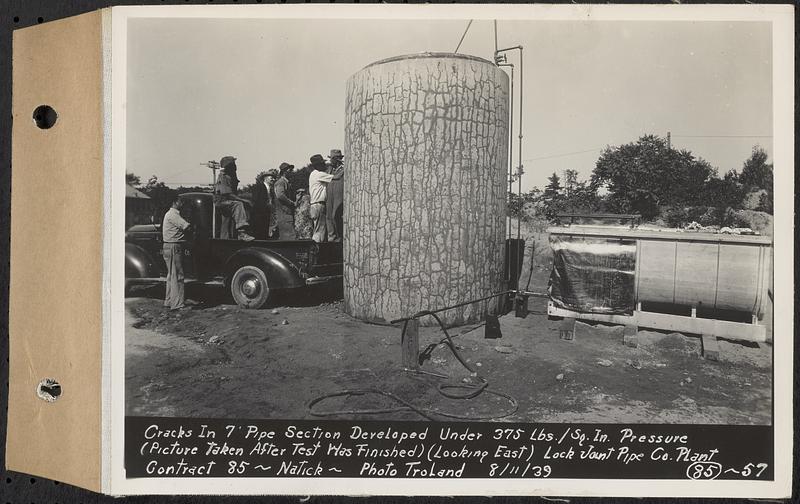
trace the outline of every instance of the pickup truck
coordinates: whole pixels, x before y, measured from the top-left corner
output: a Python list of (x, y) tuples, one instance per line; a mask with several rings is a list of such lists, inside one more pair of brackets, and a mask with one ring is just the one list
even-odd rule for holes
[[(193, 192), (180, 195), (184, 202), (182, 214), (194, 227), (183, 259), (186, 282), (222, 283), (239, 307), (257, 309), (265, 305), (269, 299), (280, 292), (328, 282), (342, 282), (342, 242), (317, 243), (312, 240), (263, 240), (247, 241), (219, 238), (228, 234), (221, 230), (225, 220), (217, 214), (211, 193)], [(131, 285), (165, 282), (166, 266), (162, 254), (162, 237), (160, 224), (138, 224), (126, 231), (125, 256), (126, 292)]]

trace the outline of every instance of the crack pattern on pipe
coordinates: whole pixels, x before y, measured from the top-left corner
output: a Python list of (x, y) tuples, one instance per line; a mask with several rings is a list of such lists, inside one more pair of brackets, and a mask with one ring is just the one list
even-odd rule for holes
[[(346, 97), (345, 155), (347, 166), (344, 200), (344, 302), (346, 313), (363, 320), (384, 321), (410, 315), (422, 309), (434, 309), (480, 298), (503, 289), (503, 268), (508, 147), (508, 78), (503, 71), (490, 63), (454, 57), (434, 57), (399, 60), (367, 67), (348, 79)], [(498, 299), (468, 305), (439, 315), (447, 326), (473, 322), (497, 310)]]

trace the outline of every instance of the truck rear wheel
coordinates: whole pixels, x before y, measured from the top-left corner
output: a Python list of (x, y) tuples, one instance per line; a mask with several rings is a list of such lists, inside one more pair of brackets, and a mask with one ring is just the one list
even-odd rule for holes
[(269, 297), (270, 291), (266, 275), (259, 267), (247, 265), (240, 268), (233, 275), (230, 282), (230, 288), (232, 296), (237, 305), (243, 308), (254, 309), (261, 308), (267, 301)]

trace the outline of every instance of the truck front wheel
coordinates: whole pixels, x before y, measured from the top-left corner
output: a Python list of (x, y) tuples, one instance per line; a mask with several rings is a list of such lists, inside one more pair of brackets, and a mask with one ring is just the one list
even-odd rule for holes
[(267, 280), (266, 275), (260, 268), (253, 266), (243, 266), (236, 271), (232, 277), (230, 283), (230, 288), (232, 296), (237, 305), (243, 308), (254, 309), (260, 308), (267, 302), (270, 292)]

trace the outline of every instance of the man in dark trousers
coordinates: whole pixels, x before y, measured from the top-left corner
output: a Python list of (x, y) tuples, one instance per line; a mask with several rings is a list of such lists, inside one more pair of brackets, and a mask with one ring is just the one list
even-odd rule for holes
[(217, 179), (214, 194), (214, 203), (216, 207), (220, 209), (224, 216), (233, 219), (235, 225), (239, 240), (252, 241), (254, 238), (246, 232), (248, 224), (247, 212), (245, 206), (245, 201), (237, 196), (237, 194), (239, 180), (236, 173), (237, 168), (235, 163), (236, 158), (229, 156), (225, 156), (220, 160), (221, 170)]
[(269, 220), (268, 239), (273, 240), (277, 240), (279, 236), (276, 213), (275, 183), (278, 178), (278, 170), (275, 169), (271, 169), (266, 171), (266, 175), (264, 182), (267, 188), (268, 195), (269, 213), (270, 213)]
[(274, 206), (278, 235), (282, 240), (294, 240), (295, 236), (294, 219), (295, 205), (287, 174), (295, 167), (292, 165), (283, 161), (279, 168), (279, 176), (274, 185), (274, 189), (275, 199)]
[(331, 165), (329, 173), (333, 176), (327, 187), (326, 210), (328, 237), (328, 241), (334, 242), (338, 242), (342, 241), (343, 233), (343, 199), (344, 183), (343, 176), (344, 168), (342, 151), (338, 149), (332, 149), (329, 156)]
[(166, 292), (164, 307), (174, 311), (185, 307), (184, 276), (182, 260), (187, 240), (186, 233), (191, 224), (181, 217), (180, 211), (183, 205), (183, 200), (176, 196), (172, 202), (171, 207), (165, 214), (162, 225), (163, 257), (167, 267), (166, 284)]
[(269, 236), (269, 229), (272, 216), (269, 189), (265, 181), (268, 172), (261, 172), (256, 177), (251, 196), (252, 208), (250, 218), (250, 231), (254, 238), (260, 240), (266, 240)]

